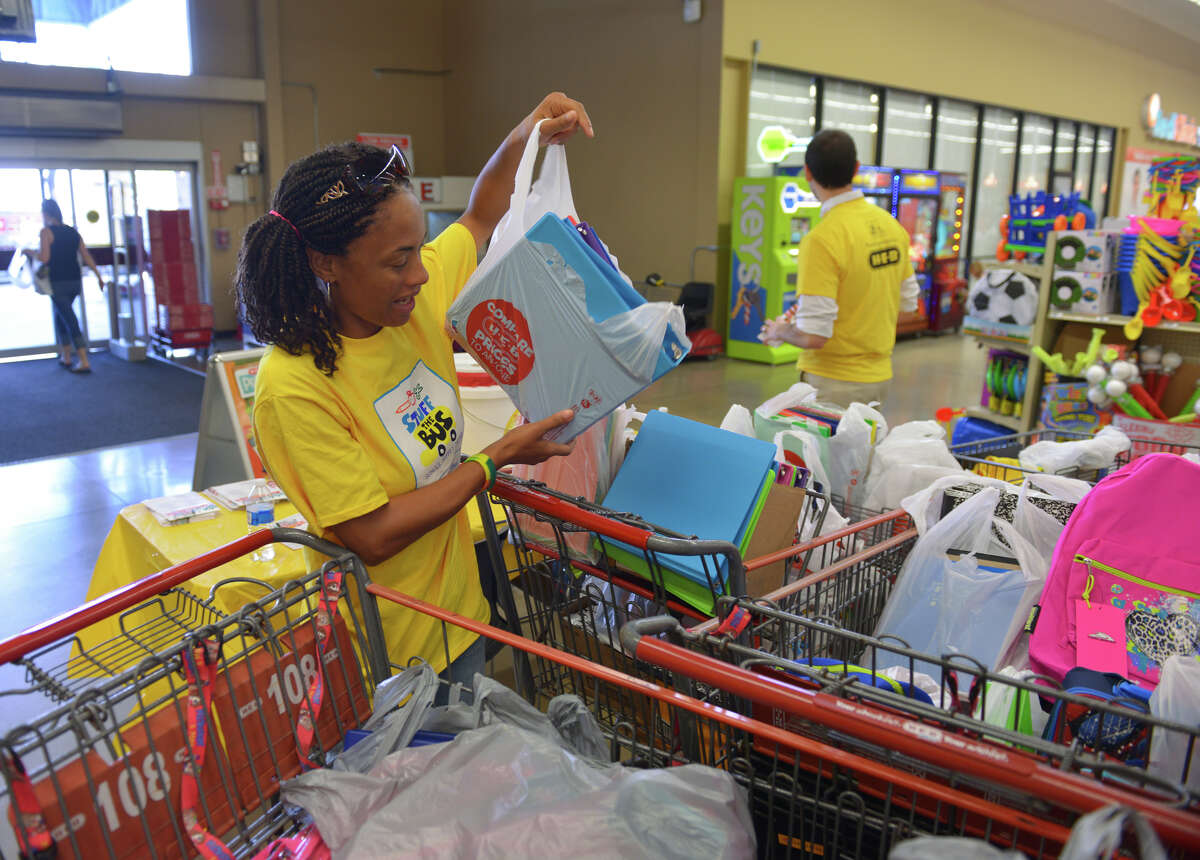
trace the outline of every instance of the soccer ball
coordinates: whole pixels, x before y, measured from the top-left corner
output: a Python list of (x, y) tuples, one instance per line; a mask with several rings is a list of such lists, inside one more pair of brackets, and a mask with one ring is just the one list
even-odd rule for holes
[(971, 316), (987, 321), (1020, 325), (1032, 325), (1036, 316), (1038, 300), (1036, 283), (1021, 273), (998, 269), (986, 273), (974, 283), (968, 294), (967, 309)]

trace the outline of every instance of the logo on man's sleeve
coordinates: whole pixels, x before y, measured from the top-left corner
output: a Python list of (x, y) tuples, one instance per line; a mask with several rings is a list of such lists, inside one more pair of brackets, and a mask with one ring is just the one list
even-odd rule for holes
[(878, 269), (893, 265), (899, 264), (902, 258), (900, 249), (894, 245), (869, 251), (868, 263), (872, 269)]
[(376, 412), (390, 436), (412, 467), (418, 488), (446, 476), (459, 460), (463, 422), (459, 402), (453, 387), (419, 360), (409, 375), (375, 402)]

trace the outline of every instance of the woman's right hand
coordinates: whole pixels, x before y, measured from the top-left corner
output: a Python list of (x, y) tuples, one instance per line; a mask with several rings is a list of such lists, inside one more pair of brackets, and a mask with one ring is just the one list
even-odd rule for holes
[(498, 468), (516, 464), (536, 465), (552, 457), (570, 454), (574, 447), (574, 440), (566, 444), (549, 441), (543, 438), (551, 430), (569, 423), (574, 417), (574, 410), (569, 409), (558, 412), (543, 420), (520, 426), (505, 434), (501, 439), (484, 449), (483, 453), (489, 456)]

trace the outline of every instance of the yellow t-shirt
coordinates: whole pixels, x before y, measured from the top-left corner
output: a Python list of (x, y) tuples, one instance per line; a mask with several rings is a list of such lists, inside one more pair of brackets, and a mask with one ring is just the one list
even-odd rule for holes
[[(459, 464), (463, 422), (451, 344), (444, 330), (444, 314), (476, 266), (476, 246), (470, 231), (455, 223), (422, 249), (422, 260), (429, 274), (407, 325), (385, 328), (367, 339), (344, 338), (333, 377), (317, 369), (309, 353), (296, 356), (274, 346), (263, 356), (257, 377), (253, 419), (258, 449), (268, 471), (318, 534), (331, 539), (330, 527), (378, 509), (391, 498), (442, 478)], [(372, 580), (480, 621), (489, 620), (489, 608), (481, 590), (467, 512), (462, 511), (383, 563), (367, 569)], [(423, 656), (440, 672), (447, 664), (440, 623), (431, 618), (379, 600), (389, 657), (401, 665), (414, 655)], [(474, 634), (448, 625), (450, 660), (456, 659), (475, 639)], [(315, 556), (308, 561), (314, 570), (321, 563)]]
[(796, 368), (838, 380), (868, 383), (887, 381), (892, 377), (891, 355), (895, 342), (901, 283), (913, 274), (909, 253), (909, 236), (896, 219), (861, 197), (832, 207), (801, 243), (798, 254), (797, 295), (831, 297), (839, 306), (832, 337), (819, 350), (802, 350)]

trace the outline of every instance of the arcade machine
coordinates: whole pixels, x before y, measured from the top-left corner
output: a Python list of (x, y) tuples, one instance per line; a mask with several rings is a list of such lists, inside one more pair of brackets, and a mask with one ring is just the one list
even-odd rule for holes
[(964, 283), (959, 277), (959, 269), (965, 177), (960, 174), (935, 171), (900, 169), (894, 215), (910, 235), (910, 258), (921, 289), (917, 314), (902, 314), (898, 323), (898, 334), (928, 330), (939, 331), (958, 327), (964, 314), (959, 292)]
[(769, 177), (745, 177), (735, 180), (732, 217), (731, 296), (725, 353), (732, 357), (771, 364), (795, 362), (800, 350), (787, 344), (769, 348), (757, 338), (765, 321), (779, 316), (795, 304), (798, 250), (801, 241), (820, 218), (820, 205), (803, 176), (782, 175)]
[(852, 183), (855, 189), (860, 190), (868, 201), (894, 215), (896, 204), (896, 198), (899, 187), (899, 172), (892, 168), (873, 166), (861, 166)]

